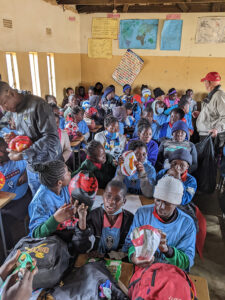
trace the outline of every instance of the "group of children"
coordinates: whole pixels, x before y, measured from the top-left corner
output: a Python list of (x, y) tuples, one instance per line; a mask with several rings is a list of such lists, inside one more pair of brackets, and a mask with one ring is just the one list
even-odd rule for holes
[[(123, 95), (119, 97), (115, 94), (115, 87), (111, 85), (105, 88), (103, 94), (103, 86), (99, 81), (94, 87), (90, 87), (86, 95), (84, 87), (80, 87), (76, 96), (72, 88), (67, 88), (61, 109), (57, 106), (56, 99), (49, 95), (45, 98), (54, 113), (64, 161), (58, 160), (35, 165), (35, 171), (39, 174), (40, 186), (37, 192), (31, 197), (26, 179), (26, 161), (10, 161), (7, 152), (7, 143), (0, 136), (0, 171), (5, 175), (6, 181), (3, 191), (15, 192), (17, 196), (9, 207), (5, 209), (5, 216), (11, 215), (22, 206), (21, 219), (29, 211), (29, 236), (35, 238), (46, 237), (56, 233), (68, 243), (72, 252), (77, 254), (90, 252), (94, 251), (103, 256), (112, 251), (127, 253), (129, 261), (141, 267), (151, 265), (153, 260), (141, 260), (135, 256), (135, 249), (131, 240), (130, 235), (134, 228), (146, 225), (150, 225), (161, 230), (161, 241), (154, 258), (154, 262), (164, 262), (172, 264), (184, 270), (189, 270), (194, 262), (197, 227), (193, 218), (186, 209), (191, 204), (197, 188), (197, 183), (192, 174), (197, 169), (197, 154), (195, 146), (189, 139), (193, 133), (192, 114), (197, 108), (196, 103), (193, 99), (193, 91), (189, 89), (179, 100), (175, 88), (169, 89), (167, 96), (161, 88), (153, 89), (154, 99), (148, 86), (143, 85), (141, 89), (141, 95), (132, 95), (130, 85), (126, 84), (123, 88)], [(154, 204), (141, 207), (134, 216), (128, 211), (123, 209), (127, 193), (139, 195), (143, 195), (148, 198), (154, 198)], [(79, 167), (71, 173), (68, 166), (69, 159), (73, 154), (70, 143), (84, 135), (82, 146), (84, 154), (83, 161)], [(137, 170), (133, 175), (125, 176), (120, 169), (125, 159), (122, 154), (126, 151), (133, 151), (136, 157), (135, 166)], [(104, 189), (102, 206), (91, 210), (98, 189)], [(92, 122), (102, 127), (92, 141), (90, 135)]]

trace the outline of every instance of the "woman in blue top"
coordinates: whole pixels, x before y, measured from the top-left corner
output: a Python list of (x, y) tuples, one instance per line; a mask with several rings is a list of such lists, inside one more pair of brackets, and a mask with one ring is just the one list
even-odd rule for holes
[(39, 164), (35, 165), (35, 171), (39, 172), (39, 176), (41, 184), (38, 190), (30, 204), (29, 207), (30, 225), (29, 223), (30, 236), (35, 237), (45, 237), (55, 232), (59, 224), (67, 220), (73, 216), (74, 212), (70, 203), (70, 198), (68, 189), (68, 185), (71, 179), (71, 175), (67, 167), (64, 162), (60, 161), (52, 161), (43, 164)]

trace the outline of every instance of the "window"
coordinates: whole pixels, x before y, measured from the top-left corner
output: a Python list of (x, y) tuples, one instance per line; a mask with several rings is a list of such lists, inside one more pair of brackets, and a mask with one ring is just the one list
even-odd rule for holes
[(7, 66), (8, 80), (9, 84), (11, 87), (19, 90), (20, 88), (19, 78), (18, 67), (17, 63), (16, 54), (14, 53), (8, 52), (10, 53), (6, 53), (6, 62)]
[(47, 55), (47, 63), (48, 73), (49, 89), (49, 94), (55, 96), (56, 98), (56, 86), (55, 73), (54, 58), (54, 54), (50, 53), (48, 54)]
[(39, 75), (38, 62), (38, 57), (37, 53), (34, 53), (33, 52), (29, 53), (30, 68), (31, 72), (32, 85), (33, 93), (35, 95), (41, 96), (40, 83)]

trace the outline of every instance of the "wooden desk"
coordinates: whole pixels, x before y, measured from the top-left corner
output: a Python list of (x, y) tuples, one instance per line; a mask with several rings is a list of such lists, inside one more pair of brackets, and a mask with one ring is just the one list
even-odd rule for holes
[[(80, 148), (81, 144), (84, 140), (84, 136), (82, 136), (78, 138), (74, 141), (70, 143), (71, 147), (78, 147), (78, 157), (79, 167), (80, 165)], [(75, 171), (75, 154), (74, 152), (77, 150), (73, 150), (73, 167), (73, 171)]]
[(8, 203), (17, 196), (15, 195), (17, 194), (6, 192), (0, 191), (0, 228), (2, 241), (3, 245), (3, 249), (5, 258), (7, 257), (7, 249), (6, 245), (4, 229), (2, 219), (1, 209)]
[[(142, 195), (138, 195), (143, 206), (146, 205), (152, 204), (154, 203), (154, 199), (152, 198), (149, 199)], [(103, 189), (99, 189), (97, 193), (97, 195), (103, 195), (104, 191)]]
[(100, 125), (96, 125), (96, 127), (94, 129), (90, 130), (91, 136), (91, 140), (95, 139), (94, 138), (95, 133), (96, 133), (104, 126)]

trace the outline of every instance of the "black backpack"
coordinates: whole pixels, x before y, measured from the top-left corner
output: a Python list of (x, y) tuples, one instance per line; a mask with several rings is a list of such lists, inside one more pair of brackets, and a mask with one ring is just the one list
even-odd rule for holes
[(19, 250), (29, 253), (31, 257), (36, 259), (37, 262), (38, 272), (34, 277), (33, 284), (33, 289), (44, 288), (50, 288), (56, 285), (60, 280), (66, 270), (68, 269), (71, 257), (68, 251), (67, 244), (60, 239), (59, 237), (55, 236), (50, 236), (45, 238), (34, 238), (24, 237), (17, 243), (12, 251), (9, 255), (6, 260), (10, 258)]

